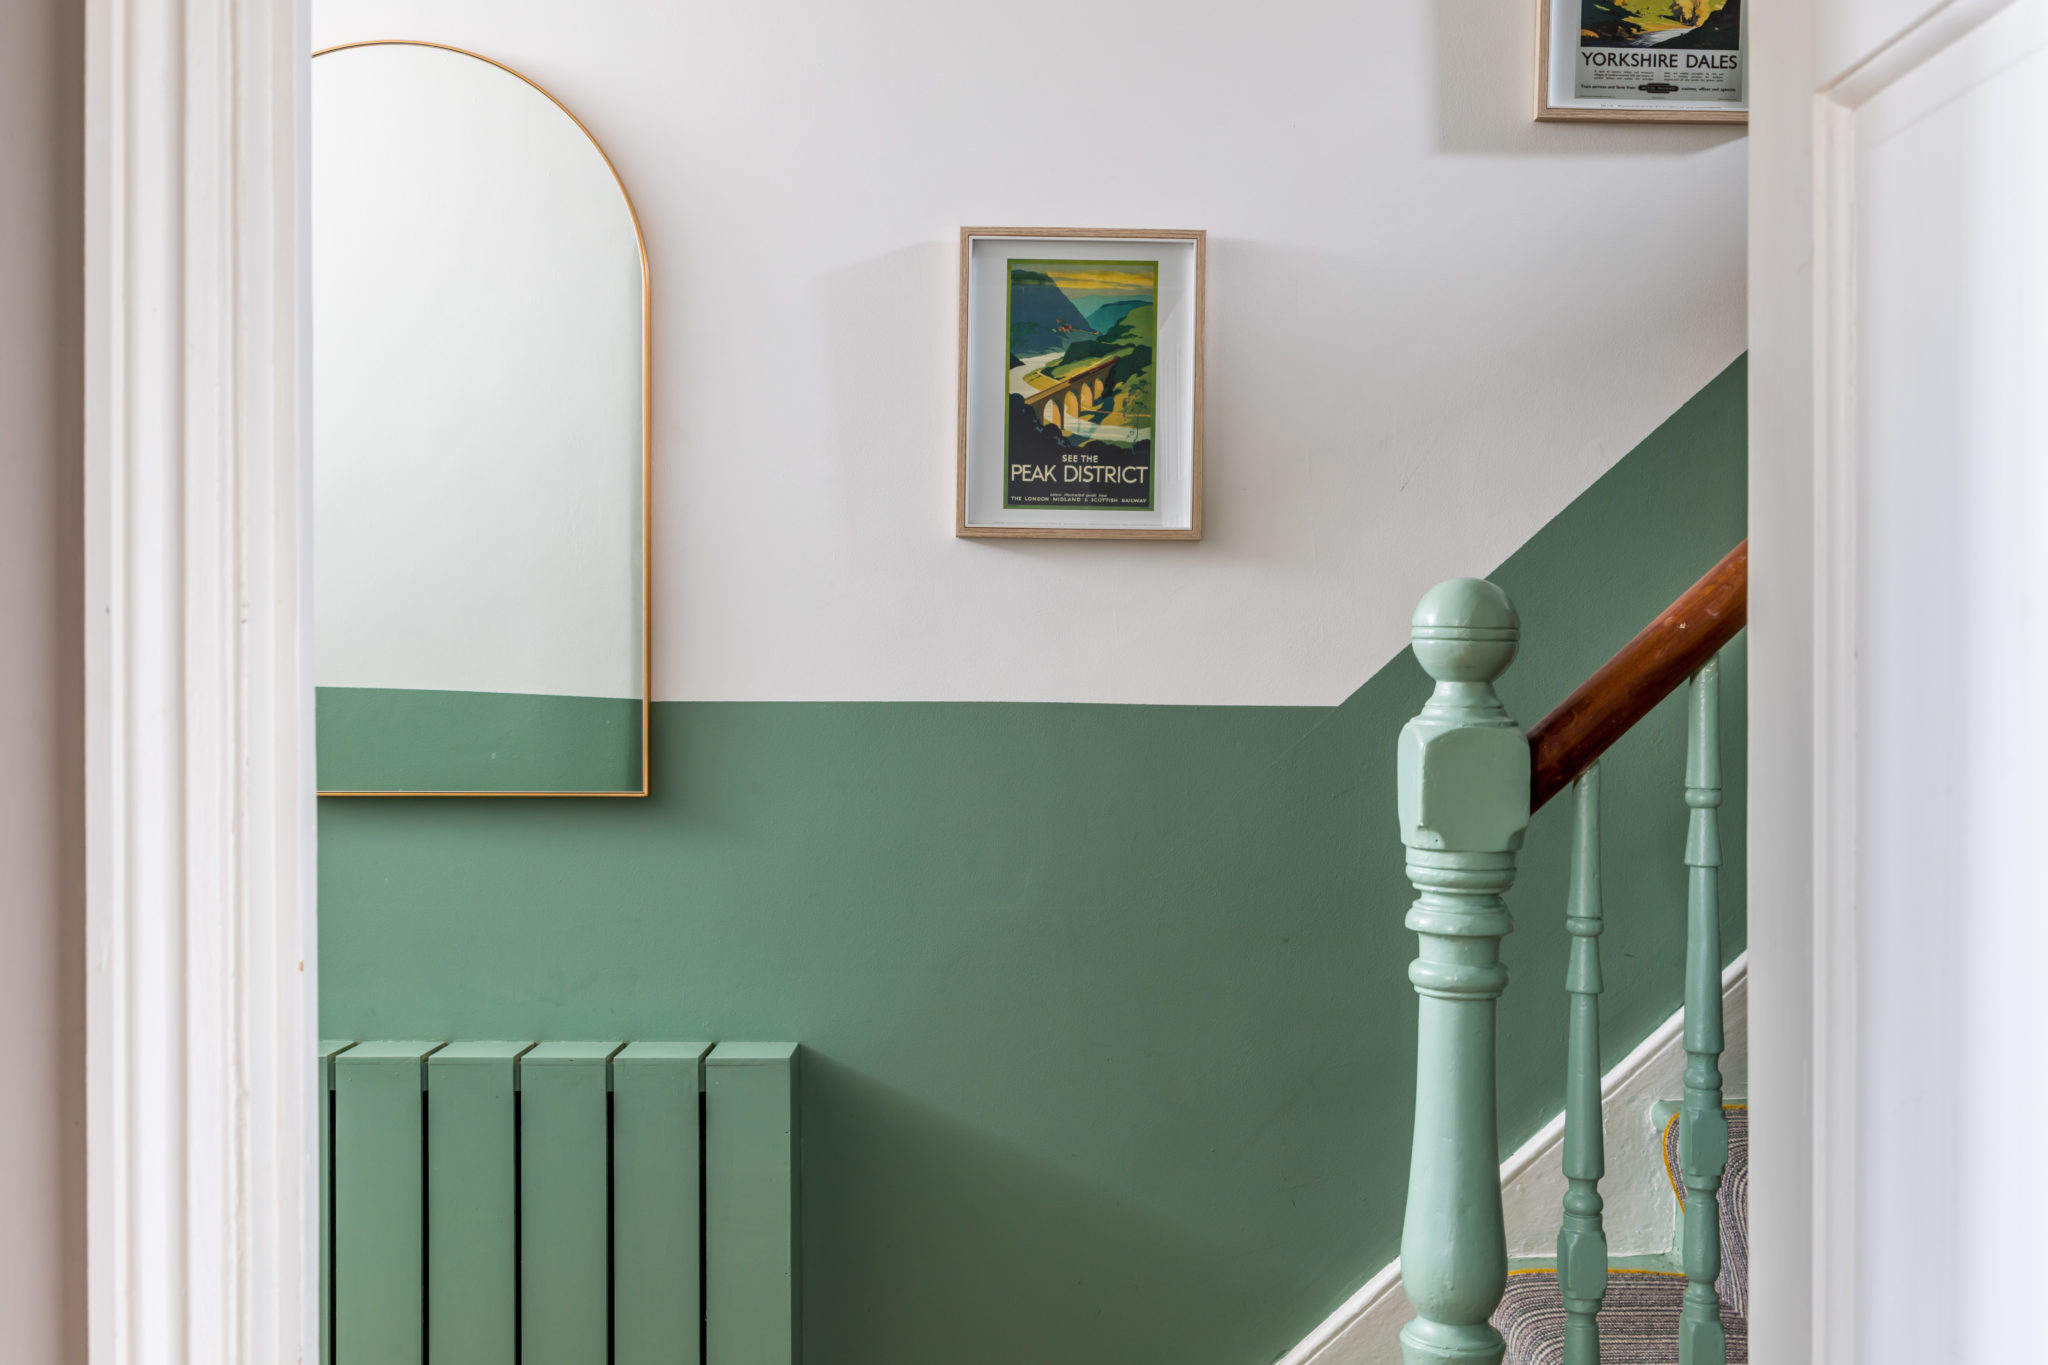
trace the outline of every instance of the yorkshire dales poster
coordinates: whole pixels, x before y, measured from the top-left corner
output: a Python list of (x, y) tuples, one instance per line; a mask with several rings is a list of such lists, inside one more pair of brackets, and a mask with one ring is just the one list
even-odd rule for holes
[(1007, 262), (1007, 403), (1004, 508), (1082, 508), (1150, 510), (1154, 507), (1154, 394), (1158, 285), (1158, 262), (1012, 259)]
[(1741, 103), (1744, 97), (1741, 42), (1741, 0), (1582, 0), (1575, 93), (1578, 98), (1684, 103)]

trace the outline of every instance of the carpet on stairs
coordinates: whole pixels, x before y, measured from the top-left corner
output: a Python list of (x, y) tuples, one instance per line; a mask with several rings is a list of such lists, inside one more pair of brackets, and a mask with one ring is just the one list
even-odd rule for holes
[[(1678, 1325), (1686, 1280), (1672, 1271), (1612, 1270), (1599, 1319), (1600, 1358), (1604, 1365), (1678, 1365)], [(1565, 1314), (1555, 1272), (1548, 1269), (1511, 1272), (1505, 1294), (1491, 1321), (1507, 1343), (1502, 1365), (1562, 1365)], [(1724, 1302), (1721, 1310), (1729, 1365), (1747, 1365), (1747, 1323)]]
[[(1602, 1365), (1678, 1365), (1678, 1325), (1685, 1283), (1682, 1273), (1645, 1270), (1611, 1270), (1599, 1320)], [(1747, 1109), (1728, 1105), (1729, 1157), (1719, 1202), (1723, 1267), (1717, 1283), (1729, 1365), (1747, 1365)], [(1503, 1298), (1491, 1321), (1507, 1342), (1503, 1365), (1562, 1365), (1564, 1310), (1554, 1269), (1512, 1272)], [(1677, 1166), (1678, 1122), (1675, 1114), (1663, 1133), (1665, 1166), (1681, 1209), (1685, 1200)]]

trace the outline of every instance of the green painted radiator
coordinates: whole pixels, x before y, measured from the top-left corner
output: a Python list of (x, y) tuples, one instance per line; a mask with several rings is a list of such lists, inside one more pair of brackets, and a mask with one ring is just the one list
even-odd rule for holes
[(379, 1041), (323, 1043), (321, 1341), (327, 1365), (792, 1365), (798, 1358), (796, 1045), (790, 1044)]

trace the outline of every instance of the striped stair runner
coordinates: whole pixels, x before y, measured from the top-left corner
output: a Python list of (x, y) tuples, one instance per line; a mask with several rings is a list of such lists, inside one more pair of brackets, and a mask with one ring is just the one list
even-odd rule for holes
[[(1678, 1365), (1678, 1326), (1685, 1279), (1675, 1271), (1611, 1270), (1600, 1319), (1602, 1365)], [(1729, 1365), (1747, 1365), (1747, 1110), (1730, 1105), (1729, 1109), (1729, 1158), (1721, 1196), (1722, 1273), (1718, 1281)], [(1562, 1365), (1565, 1314), (1554, 1270), (1530, 1270), (1513, 1272), (1492, 1322), (1507, 1343), (1502, 1365)], [(1677, 1119), (1675, 1114), (1663, 1133), (1666, 1170), (1682, 1208), (1682, 1187), (1677, 1177)]]

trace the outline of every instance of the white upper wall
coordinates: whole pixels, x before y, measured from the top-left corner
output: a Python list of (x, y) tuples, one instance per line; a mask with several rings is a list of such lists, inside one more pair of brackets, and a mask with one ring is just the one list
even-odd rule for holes
[[(1534, 5), (1497, 0), (1045, 1), (1027, 10), (946, 0), (812, 0), (727, 6), (658, 0), (313, 0), (315, 44), (409, 36), (463, 45), (513, 65), (568, 104), (617, 162), (647, 231), (655, 288), (654, 684), (658, 699), (1006, 700), (1333, 705), (1401, 649), (1413, 600), (1441, 577), (1490, 571), (1736, 356), (1743, 347), (1745, 146), (1739, 131), (1695, 127), (1539, 125), (1530, 121)], [(965, 224), (1206, 228), (1210, 231), (1206, 539), (1194, 545), (953, 539), (957, 230)]]

